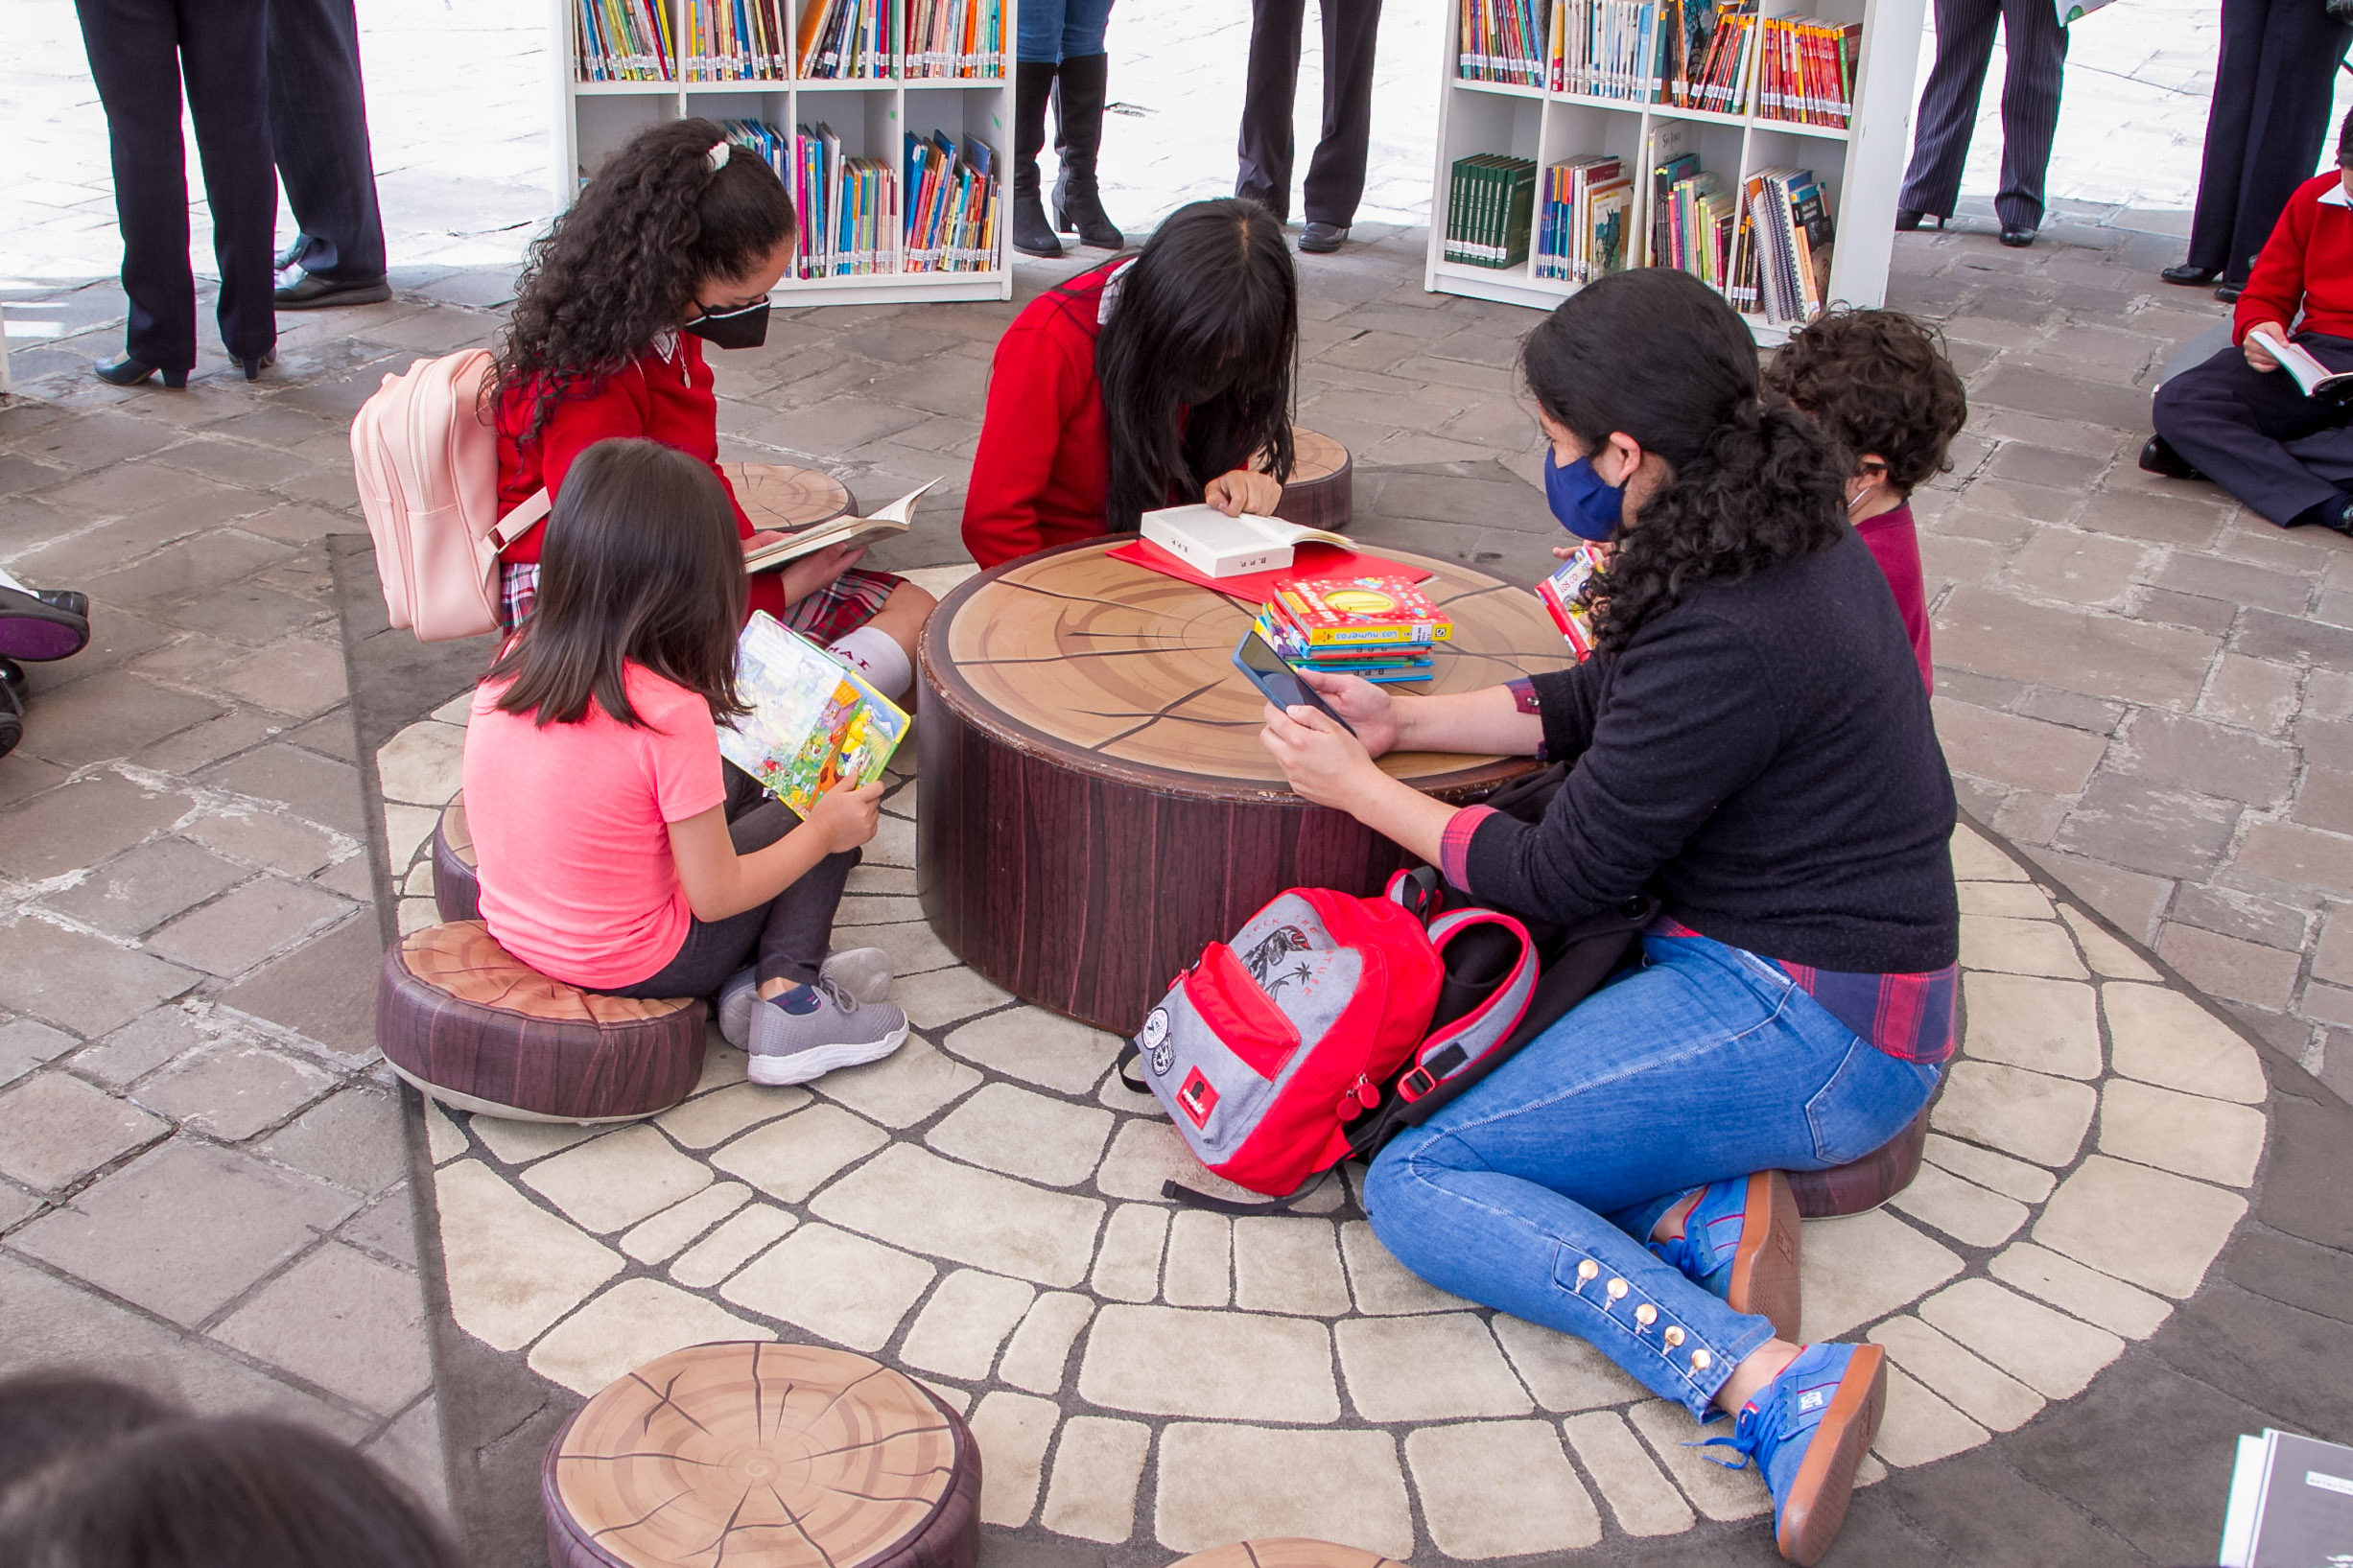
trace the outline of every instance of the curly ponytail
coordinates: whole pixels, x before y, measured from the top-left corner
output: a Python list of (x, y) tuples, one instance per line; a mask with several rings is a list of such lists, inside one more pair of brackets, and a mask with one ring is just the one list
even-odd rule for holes
[(1834, 545), (1845, 531), (1842, 461), (1827, 437), (1782, 401), (1762, 399), (1755, 347), (1747, 328), (1720, 296), (1689, 273), (1670, 269), (1644, 269), (1608, 275), (1565, 301), (1522, 342), (1522, 372), (1544, 413), (1594, 450), (1621, 432), (1667, 463), (1672, 475), (1620, 532), (1611, 565), (1591, 581), (1598, 647), (1614, 653), (1704, 581), (1739, 579)]
[(726, 133), (716, 121), (692, 118), (648, 126), (610, 156), (570, 208), (532, 245), (497, 363), (494, 397), (527, 386), (534, 398), (524, 438), (535, 438), (555, 404), (568, 396), (592, 395), (668, 328), (677, 325), (706, 279), (744, 277), (796, 232), (790, 199), (774, 171), (751, 150), (736, 148), (715, 171), (709, 153)]

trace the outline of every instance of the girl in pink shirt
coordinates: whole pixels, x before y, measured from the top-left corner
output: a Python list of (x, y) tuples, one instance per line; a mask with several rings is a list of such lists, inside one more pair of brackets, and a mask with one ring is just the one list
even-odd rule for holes
[(614, 439), (594, 444), (576, 458), (547, 525), (536, 605), (475, 691), (464, 752), (462, 784), (479, 863), (482, 919), (508, 952), (553, 978), (603, 994), (642, 997), (718, 996), (722, 1033), (751, 1053), (749, 1075), (757, 1083), (795, 1083), (890, 1053), (906, 1036), (905, 1014), (882, 1001), (891, 981), (887, 957), (875, 948), (827, 956), (832, 920), (849, 871), (876, 829), (881, 785), (835, 789), (800, 820), (718, 754), (716, 724), (744, 712), (735, 685), (737, 630), (743, 620), (746, 581), (731, 502), (710, 466), (648, 439)]

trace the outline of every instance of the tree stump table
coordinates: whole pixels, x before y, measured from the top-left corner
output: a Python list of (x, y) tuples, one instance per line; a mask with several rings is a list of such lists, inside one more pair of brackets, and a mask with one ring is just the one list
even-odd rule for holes
[(869, 1358), (828, 1348), (766, 1342), (726, 1342), (692, 1346), (658, 1358), (605, 1388), (572, 1416), (549, 1450), (541, 1475), (551, 1568), (707, 1568), (718, 1562), (747, 1568), (973, 1568), (977, 1559), (980, 1455), (961, 1418), (918, 1384)]
[(1293, 426), (1294, 466), (1274, 515), (1294, 524), (1331, 530), (1345, 530), (1353, 518), (1353, 459), (1347, 448), (1335, 438), (1302, 427)]
[[(1264, 703), (1230, 660), (1253, 611), (1223, 596), (1106, 556), (1114, 539), (1070, 545), (1007, 563), (960, 584), (931, 617), (920, 643), (918, 894), (933, 931), (964, 963), (1019, 996), (1119, 1034), (1133, 1031), (1179, 971), (1285, 887), (1307, 884), (1373, 895), (1409, 855), (1350, 817), (1295, 796), (1258, 739)], [(1424, 691), (1464, 692), (1572, 662), (1535, 594), (1459, 565), (1393, 550), (1385, 553), (1436, 573), (1422, 588), (1449, 612), (1456, 631)], [(1402, 753), (1381, 759), (1384, 770), (1444, 800), (1470, 803), (1538, 765), (1527, 758)]]
[(1308, 1538), (1276, 1538), (1246, 1541), (1195, 1553), (1171, 1564), (1169, 1568), (1401, 1568), (1395, 1561), (1369, 1550)]
[(853, 511), (856, 500), (841, 481), (818, 471), (788, 465), (727, 462), (719, 465), (754, 527), (788, 530), (812, 526)]

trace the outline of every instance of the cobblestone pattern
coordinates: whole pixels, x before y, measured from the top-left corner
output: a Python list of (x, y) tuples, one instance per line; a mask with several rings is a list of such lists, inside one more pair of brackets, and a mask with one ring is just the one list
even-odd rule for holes
[[(835, 941), (889, 949), (916, 1035), (888, 1061), (781, 1091), (743, 1083), (741, 1056), (716, 1041), (695, 1096), (651, 1122), (615, 1131), (427, 1112), (449, 1299), (458, 1328), (582, 1396), (667, 1349), (711, 1338), (780, 1336), (838, 1344), (910, 1369), (967, 1414), (988, 1458), (981, 1507), (989, 1525), (1102, 1545), (1121, 1564), (1247, 1536), (1319, 1535), (1422, 1561), (1549, 1554), (1762, 1515), (1770, 1505), (1753, 1473), (1730, 1474), (1683, 1446), (1694, 1427), (1581, 1343), (1435, 1291), (1390, 1259), (1349, 1193), (1326, 1192), (1308, 1214), (1232, 1220), (1162, 1200), (1166, 1176), (1247, 1199), (1194, 1167), (1156, 1102), (1118, 1085), (1112, 1038), (1023, 1004), (959, 966), (924, 926), (912, 897), (916, 783), (902, 779), (845, 900)], [(2095, 923), (2059, 905), (2011, 859), (1965, 829), (1954, 844), (1963, 884), (1967, 1039), (1940, 1104), (1922, 1176), (1886, 1210), (1806, 1227), (1806, 1338), (1870, 1337), (1896, 1363), (1871, 1478), (1978, 1447), (2072, 1397), (2196, 1291), (2241, 1218), (2265, 1143), (2267, 1083), (2254, 1050)], [(404, 928), (431, 924), (431, 808), (455, 789), (464, 708), (456, 702), (391, 738), (378, 755)]]

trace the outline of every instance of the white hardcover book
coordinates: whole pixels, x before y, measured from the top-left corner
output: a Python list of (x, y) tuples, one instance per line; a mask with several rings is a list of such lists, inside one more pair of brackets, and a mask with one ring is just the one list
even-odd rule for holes
[(1286, 568), (1292, 564), (1295, 545), (1311, 540), (1351, 548), (1344, 536), (1250, 513), (1230, 517), (1204, 503), (1145, 512), (1141, 519), (1141, 535), (1203, 575), (1214, 578)]

